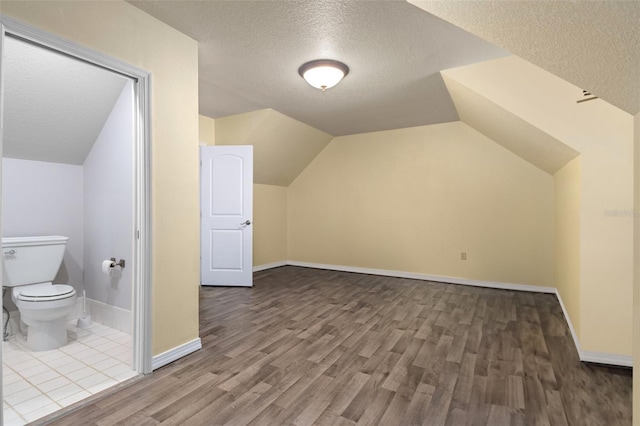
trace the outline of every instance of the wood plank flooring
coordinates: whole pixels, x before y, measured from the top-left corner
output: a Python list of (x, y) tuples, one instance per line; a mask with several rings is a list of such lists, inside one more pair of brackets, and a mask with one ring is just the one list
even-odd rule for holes
[(558, 301), (554, 295), (487, 289), (395, 278), (290, 267), (283, 267), (255, 274), (255, 288), (201, 288), (200, 325), (203, 349), (159, 370), (124, 389), (93, 402), (50, 424), (61, 425), (359, 425), (631, 425), (631, 370), (580, 363)]

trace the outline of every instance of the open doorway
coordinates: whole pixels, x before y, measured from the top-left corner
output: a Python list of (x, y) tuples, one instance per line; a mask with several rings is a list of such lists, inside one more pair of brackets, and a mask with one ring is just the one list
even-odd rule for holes
[[(52, 283), (71, 286), (75, 292), (66, 326), (68, 342), (56, 349), (35, 350), (24, 336), (30, 334), (15, 303), (17, 287), (4, 289), (3, 305), (7, 310), (3, 317), (7, 338), (2, 346), (5, 375), (3, 390), (5, 424), (24, 424), (63, 408), (141, 373), (150, 373), (148, 251), (148, 181), (149, 169), (148, 150), (147, 73), (3, 17), (3, 89), (2, 176), (3, 237), (23, 237), (58, 235), (69, 237), (60, 269)], [(112, 257), (124, 263), (103, 270), (103, 261)]]

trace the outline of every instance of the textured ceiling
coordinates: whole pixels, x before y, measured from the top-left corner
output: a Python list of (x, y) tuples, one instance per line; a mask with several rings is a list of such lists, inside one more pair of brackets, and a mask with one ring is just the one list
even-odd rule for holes
[[(507, 55), (504, 51), (470, 34), (403, 1), (309, 1), (305, 2), (269, 1), (130, 1), (136, 6), (175, 28), (199, 41), (200, 114), (215, 118), (267, 108), (271, 108), (332, 135), (342, 135), (454, 121), (459, 119), (438, 71)], [(350, 73), (340, 84), (324, 93), (307, 85), (298, 74), (298, 67), (308, 60), (330, 58), (344, 61), (350, 68)]]
[(587, 1), (583, 0), (563, 1), (448, 0), (442, 1), (409, 0), (413, 4), (521, 57), (577, 86), (590, 91), (606, 101), (631, 114), (640, 113), (640, 1)]
[(6, 37), (4, 48), (4, 77), (5, 93), (3, 113), (4, 126), (3, 141), (3, 156), (14, 158), (81, 165), (90, 151), (124, 86), (125, 78), (102, 69), (14, 38)]

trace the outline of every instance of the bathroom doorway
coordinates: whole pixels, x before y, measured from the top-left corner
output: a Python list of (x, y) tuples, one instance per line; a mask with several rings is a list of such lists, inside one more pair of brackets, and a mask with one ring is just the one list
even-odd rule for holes
[[(4, 376), (3, 384), (4, 424), (24, 424), (52, 413), (141, 373), (150, 373), (148, 251), (149, 225), (148, 188), (149, 165), (147, 95), (148, 76), (145, 72), (3, 17), (3, 65), (2, 201), (3, 237), (62, 235), (69, 237), (62, 265), (53, 283), (73, 285), (78, 299), (68, 319), (68, 343), (55, 350), (36, 352), (24, 345), (23, 335), (29, 332), (20, 321), (20, 313), (13, 303), (11, 287), (3, 295), (3, 329), (9, 337), (2, 345)], [(123, 268), (110, 266), (103, 271), (103, 260), (123, 260)]]

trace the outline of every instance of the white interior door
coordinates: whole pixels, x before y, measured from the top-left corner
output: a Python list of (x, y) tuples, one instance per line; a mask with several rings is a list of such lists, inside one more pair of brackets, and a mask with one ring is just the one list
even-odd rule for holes
[(253, 146), (206, 146), (201, 149), (201, 284), (217, 286), (252, 286), (252, 212), (253, 190)]

